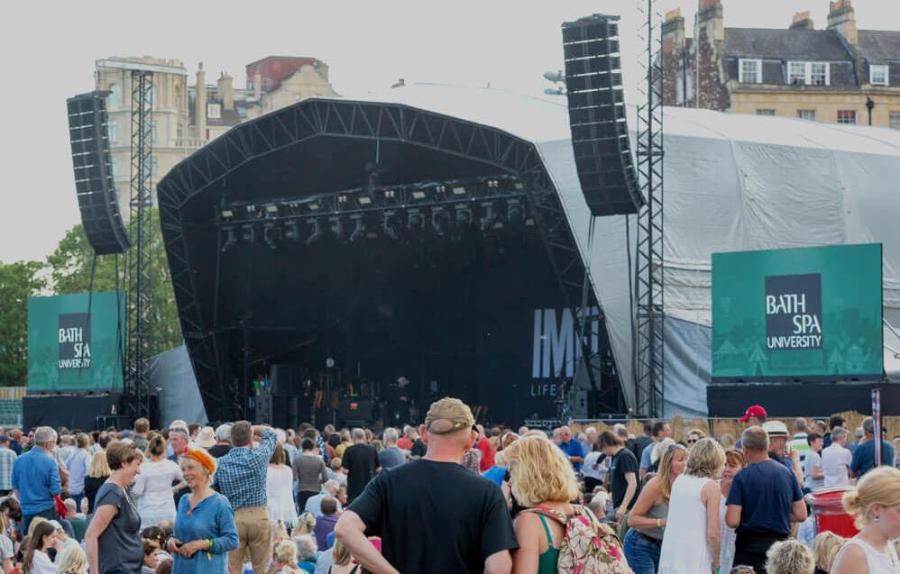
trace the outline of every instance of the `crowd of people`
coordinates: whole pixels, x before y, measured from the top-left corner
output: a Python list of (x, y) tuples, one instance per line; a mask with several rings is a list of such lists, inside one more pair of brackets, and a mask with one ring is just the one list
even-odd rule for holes
[[(702, 429), (690, 429), (677, 443), (668, 421), (649, 421), (639, 437), (622, 424), (599, 430), (482, 428), (462, 401), (446, 397), (432, 404), (421, 425), (380, 430), (323, 428), (276, 429), (240, 421), (209, 427), (177, 421), (157, 432), (142, 418), (132, 428), (90, 432), (39, 427), (26, 434), (16, 429), (0, 429), (0, 566), (5, 574), (140, 574), (198, 573), (313, 574), (451, 572), (579, 573), (892, 574), (900, 573), (900, 475), (889, 440), (876, 441), (871, 418), (852, 431), (840, 416), (826, 422), (797, 418), (791, 431), (757, 405), (747, 408), (740, 436), (708, 436)], [(843, 509), (856, 520), (859, 533), (848, 540), (832, 532), (816, 532), (805, 494), (844, 486)]]

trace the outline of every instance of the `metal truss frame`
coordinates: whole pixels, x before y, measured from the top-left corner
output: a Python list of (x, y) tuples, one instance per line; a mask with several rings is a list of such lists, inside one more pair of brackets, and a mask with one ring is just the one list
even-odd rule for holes
[(182, 207), (195, 195), (201, 193), (253, 159), (323, 136), (409, 143), (459, 157), (473, 159), (496, 170), (497, 175), (508, 174), (519, 178), (524, 184), (526, 203), (540, 232), (566, 304), (574, 309), (578, 302), (587, 275), (582, 257), (555, 188), (533, 144), (501, 130), (404, 105), (312, 98), (233, 128), (176, 166), (157, 186), (162, 227), (183, 330), (210, 420), (232, 420), (240, 416), (239, 385), (223, 379), (220, 366), (224, 364), (218, 333), (212, 332), (203, 316), (183, 228)]
[(153, 289), (152, 248), (154, 231), (151, 218), (152, 198), (152, 114), (153, 72), (136, 70), (131, 73), (132, 88), (131, 95), (131, 119), (130, 242), (132, 246), (127, 255), (127, 270), (130, 299), (127, 303), (127, 367), (124, 380), (125, 408), (126, 414), (133, 418), (150, 416), (149, 374), (147, 368), (147, 362), (155, 350), (153, 339)]
[(665, 354), (664, 347), (664, 224), (663, 207), (664, 203), (663, 168), (664, 153), (663, 142), (663, 84), (661, 19), (657, 13), (657, 0), (645, 0), (644, 50), (642, 59), (645, 67), (645, 102), (638, 110), (637, 170), (642, 193), (646, 202), (638, 214), (635, 278), (636, 327), (634, 351), (635, 403), (635, 414), (646, 417), (657, 417), (663, 415)]

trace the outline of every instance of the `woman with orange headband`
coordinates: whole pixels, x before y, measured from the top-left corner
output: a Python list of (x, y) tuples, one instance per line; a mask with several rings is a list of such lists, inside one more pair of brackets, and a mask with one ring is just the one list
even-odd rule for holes
[(212, 490), (212, 477), (216, 469), (216, 461), (206, 450), (199, 448), (188, 448), (182, 456), (180, 463), (184, 479), (190, 489), (190, 495), (182, 497), (178, 506), (173, 537), (168, 542), (168, 550), (174, 555), (173, 574), (225, 574), (227, 570), (227, 553), (238, 547), (238, 537), (231, 505), (224, 496)]

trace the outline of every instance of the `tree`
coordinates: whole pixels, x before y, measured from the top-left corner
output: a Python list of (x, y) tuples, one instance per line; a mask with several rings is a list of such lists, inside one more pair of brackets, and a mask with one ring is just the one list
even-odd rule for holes
[(24, 386), (27, 376), (27, 297), (37, 294), (45, 285), (45, 281), (38, 276), (43, 266), (38, 262), (18, 262), (9, 264), (0, 263), (0, 386)]
[[(154, 318), (152, 333), (155, 353), (165, 351), (181, 344), (182, 336), (170, 273), (165, 253), (163, 240), (159, 226), (158, 210), (151, 211), (151, 227), (154, 233), (150, 247), (153, 287), (152, 309)], [(94, 254), (80, 223), (71, 228), (60, 242), (54, 253), (47, 258), (54, 294), (66, 294), (90, 291), (91, 285), (91, 270)], [(125, 284), (126, 256), (107, 255), (97, 257), (93, 286), (95, 292), (116, 290), (117, 286), (126, 292), (126, 302), (131, 300), (130, 286)]]

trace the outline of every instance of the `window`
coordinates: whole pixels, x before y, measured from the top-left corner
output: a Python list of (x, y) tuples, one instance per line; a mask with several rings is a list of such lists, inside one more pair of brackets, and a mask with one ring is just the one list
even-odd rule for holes
[(118, 143), (118, 126), (116, 120), (109, 120), (107, 123), (107, 132), (108, 138), (110, 145)]
[(157, 174), (157, 158), (155, 155), (151, 155), (150, 160), (150, 176), (154, 178)]
[(151, 145), (157, 145), (157, 138), (158, 124), (156, 120), (151, 121)]
[(111, 160), (111, 166), (110, 164), (111, 172), (111, 176), (115, 179), (117, 174), (118, 168), (118, 158), (114, 157)]
[(829, 71), (827, 63), (819, 63), (816, 62), (808, 64), (808, 84), (816, 86), (825, 86), (829, 85), (829, 80), (828, 73)]
[(811, 121), (815, 121), (816, 117), (816, 110), (802, 109), (797, 111), (797, 115), (799, 119), (807, 120)]
[(892, 129), (896, 129), (900, 130), (900, 111), (890, 111), (889, 114), (889, 127)]
[(221, 119), (221, 107), (219, 103), (208, 103), (207, 106), (207, 117), (211, 119)]
[(871, 65), (869, 69), (870, 73), (870, 83), (873, 85), (889, 86), (889, 69), (888, 65)]
[(799, 62), (790, 62), (788, 65), (788, 81), (789, 85), (805, 85), (806, 71), (805, 63)]
[(775, 110), (773, 109), (757, 109), (756, 111), (756, 115), (763, 116), (775, 116), (776, 114)]
[(739, 83), (762, 83), (762, 60), (739, 59)]
[(788, 62), (788, 69), (787, 80), (789, 85), (799, 85), (826, 86), (830, 85), (830, 64), (826, 62)]
[(107, 96), (107, 109), (118, 109), (121, 105), (121, 88), (119, 84), (113, 83), (109, 85), (108, 89), (110, 93)]
[(856, 124), (856, 110), (839, 110), (837, 113), (837, 123), (842, 124)]

